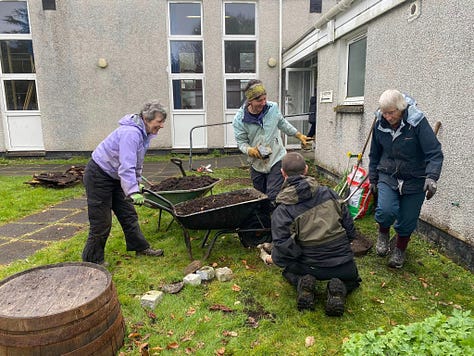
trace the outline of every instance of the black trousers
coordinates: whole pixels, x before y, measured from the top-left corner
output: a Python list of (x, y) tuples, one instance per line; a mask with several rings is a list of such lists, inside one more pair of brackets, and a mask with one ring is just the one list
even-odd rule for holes
[(269, 173), (264, 173), (256, 171), (252, 166), (250, 170), (251, 176), (254, 188), (267, 195), (270, 202), (274, 201), (281, 189), (284, 179), (281, 173), (281, 160), (273, 165)]
[(150, 246), (146, 240), (139, 226), (137, 213), (132, 203), (128, 202), (119, 181), (110, 177), (91, 159), (86, 166), (83, 179), (87, 196), (88, 214), (90, 226), (88, 238), (82, 254), (82, 260), (87, 262), (100, 263), (104, 262), (104, 251), (107, 239), (110, 233), (112, 225), (112, 212), (115, 214), (121, 226), (125, 236), (127, 251), (142, 251)]
[(296, 286), (298, 277), (308, 274), (313, 275), (318, 280), (329, 280), (333, 278), (338, 278), (345, 284), (348, 294), (359, 286), (361, 281), (362, 281), (359, 275), (357, 267), (354, 261), (350, 261), (339, 266), (329, 267), (316, 267), (310, 266), (296, 262), (286, 267), (281, 274), (292, 284)]

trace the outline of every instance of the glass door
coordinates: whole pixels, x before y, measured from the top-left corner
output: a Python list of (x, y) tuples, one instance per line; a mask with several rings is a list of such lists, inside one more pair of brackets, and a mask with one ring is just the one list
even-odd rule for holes
[[(309, 105), (309, 101), (313, 92), (314, 85), (312, 81), (314, 70), (310, 68), (286, 68), (285, 71), (284, 112), (283, 114), (292, 125), (296, 127), (301, 133), (306, 134), (309, 128), (308, 117)], [(285, 134), (285, 143), (288, 148), (295, 148), (300, 146), (300, 141), (293, 137), (287, 137)]]

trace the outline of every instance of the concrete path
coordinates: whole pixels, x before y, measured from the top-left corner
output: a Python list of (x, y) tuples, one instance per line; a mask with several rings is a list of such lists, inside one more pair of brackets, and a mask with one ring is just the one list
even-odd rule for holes
[[(78, 232), (88, 227), (86, 199), (82, 198), (69, 200), (50, 207), (43, 211), (4, 225), (0, 226), (0, 265), (8, 264), (19, 259), (24, 259), (53, 242), (70, 238)], [(0, 166), (0, 176), (27, 176), (31, 177), (35, 174), (47, 172), (59, 172), (63, 173), (71, 167), (71, 165), (55, 165), (51, 164), (31, 165), (16, 165)], [(145, 163), (142, 175), (152, 182), (157, 183), (166, 178), (181, 175), (179, 167), (170, 161)], [(211, 169), (234, 167), (248, 167), (246, 155), (226, 155), (226, 156), (202, 159), (198, 158), (192, 160), (192, 168), (196, 169), (202, 165), (206, 166), (211, 163)], [(190, 169), (190, 160), (183, 160), (182, 166), (187, 175), (195, 174)], [(311, 159), (314, 153), (309, 151), (301, 151), (307, 158)]]

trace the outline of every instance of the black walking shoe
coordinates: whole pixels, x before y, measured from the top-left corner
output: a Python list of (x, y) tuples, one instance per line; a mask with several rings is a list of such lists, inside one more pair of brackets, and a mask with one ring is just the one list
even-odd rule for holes
[(299, 311), (307, 309), (310, 310), (314, 310), (315, 298), (315, 290), (316, 278), (313, 276), (308, 274), (299, 278), (297, 288), (297, 307)]
[(149, 256), (156, 257), (163, 256), (164, 252), (162, 249), (157, 249), (147, 248), (147, 249), (140, 251), (136, 251), (136, 256)]
[(328, 283), (327, 288), (327, 299), (326, 303), (325, 310), (326, 315), (331, 316), (342, 316), (344, 312), (345, 306), (345, 299), (347, 292), (345, 285), (341, 280), (336, 278), (332, 278)]

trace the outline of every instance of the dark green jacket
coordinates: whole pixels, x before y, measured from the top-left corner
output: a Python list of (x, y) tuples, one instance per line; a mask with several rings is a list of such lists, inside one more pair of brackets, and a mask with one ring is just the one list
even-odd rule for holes
[(355, 238), (355, 229), (353, 220), (346, 206), (333, 190), (324, 186), (320, 186), (314, 178), (302, 176), (293, 176), (286, 179), (281, 191), (276, 199), (278, 205), (272, 214), (272, 222), (271, 226), (273, 243), (272, 256), (273, 262), (280, 267), (284, 267), (296, 261), (312, 266), (325, 267), (334, 267), (351, 261), (354, 256), (349, 243)]

